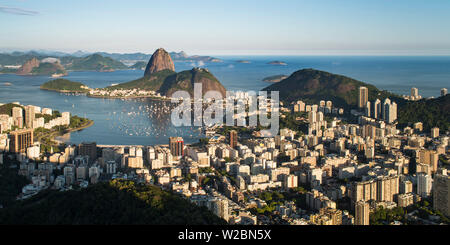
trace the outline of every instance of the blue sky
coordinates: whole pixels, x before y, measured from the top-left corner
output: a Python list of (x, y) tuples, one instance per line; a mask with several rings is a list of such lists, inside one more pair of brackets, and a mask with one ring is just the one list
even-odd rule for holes
[(270, 54), (279, 55), (318, 54), (418, 55), (450, 55), (450, 0), (276, 0), (208, 0), (160, 0), (130, 0), (126, 1), (106, 0), (14, 0), (4, 1), (0, 0), (0, 49), (26, 50), (31, 49), (47, 49), (70, 52), (75, 50), (118, 52), (141, 52), (150, 53), (160, 46), (171, 51), (184, 50), (192, 54)]

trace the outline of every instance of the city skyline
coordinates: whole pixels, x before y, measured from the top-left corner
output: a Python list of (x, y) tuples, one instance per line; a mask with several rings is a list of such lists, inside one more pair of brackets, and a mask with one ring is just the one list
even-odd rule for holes
[[(162, 231), (151, 229), (158, 237), (167, 240), (269, 240), (287, 237), (310, 227), (316, 234), (324, 226), (353, 226), (349, 230), (367, 232), (369, 224), (375, 232), (380, 225), (405, 226), (433, 225), (432, 230), (450, 224), (450, 95), (447, 90), (450, 79), (450, 35), (448, 31), (450, 2), (413, 0), (379, 1), (341, 0), (304, 0), (156, 1), (105, 1), (8, 0), (0, 2), (0, 141), (0, 225), (179, 225)], [(244, 225), (236, 229), (224, 225)], [(276, 233), (279, 226), (284, 233)]]

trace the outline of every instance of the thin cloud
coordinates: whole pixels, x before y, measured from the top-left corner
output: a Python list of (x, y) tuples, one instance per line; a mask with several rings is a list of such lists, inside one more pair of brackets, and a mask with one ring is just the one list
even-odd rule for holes
[(12, 7), (0, 6), (0, 13), (4, 13), (18, 15), (24, 15), (33, 16), (39, 14), (39, 12), (25, 9)]

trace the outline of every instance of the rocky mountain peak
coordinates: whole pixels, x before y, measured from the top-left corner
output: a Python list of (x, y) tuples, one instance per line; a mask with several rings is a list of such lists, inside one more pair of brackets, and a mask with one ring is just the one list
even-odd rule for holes
[(160, 48), (155, 51), (147, 65), (144, 75), (144, 76), (148, 76), (156, 72), (164, 70), (168, 70), (175, 71), (175, 69), (174, 64), (170, 55), (167, 51), (162, 48)]
[(27, 61), (18, 69), (17, 74), (20, 75), (26, 75), (30, 74), (33, 69), (34, 68), (39, 66), (40, 65), (40, 61), (36, 58), (33, 58)]

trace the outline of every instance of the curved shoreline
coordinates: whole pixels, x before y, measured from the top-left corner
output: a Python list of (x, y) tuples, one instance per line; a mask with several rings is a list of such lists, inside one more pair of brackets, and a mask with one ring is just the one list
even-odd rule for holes
[(52, 89), (44, 88), (40, 87), (41, 90), (51, 91), (53, 92), (68, 93), (86, 94), (88, 93), (85, 91), (78, 91), (64, 90)]
[(52, 141), (56, 140), (55, 139), (55, 137), (60, 136), (67, 133), (70, 133), (82, 130), (90, 127), (95, 124), (93, 120), (89, 120), (86, 124), (76, 128), (70, 129), (72, 128), (67, 129), (63, 131), (57, 131), (51, 132), (47, 134), (43, 135), (36, 140), (41, 141), (42, 138), (47, 138), (47, 137)]
[(67, 94), (74, 94), (85, 95), (86, 97), (104, 99), (131, 99), (148, 98), (154, 100), (165, 101), (169, 101), (172, 99), (170, 98), (157, 97), (152, 95), (148, 95), (124, 96), (108, 96), (96, 95), (92, 95), (87, 92), (76, 91), (62, 90), (39, 88), (42, 90)]
[(131, 99), (148, 98), (154, 100), (160, 100), (164, 101), (166, 100), (170, 101), (171, 100), (170, 98), (166, 98), (151, 96), (146, 95), (138, 96), (108, 96), (94, 95), (86, 94), (87, 97), (95, 98), (112, 99)]

